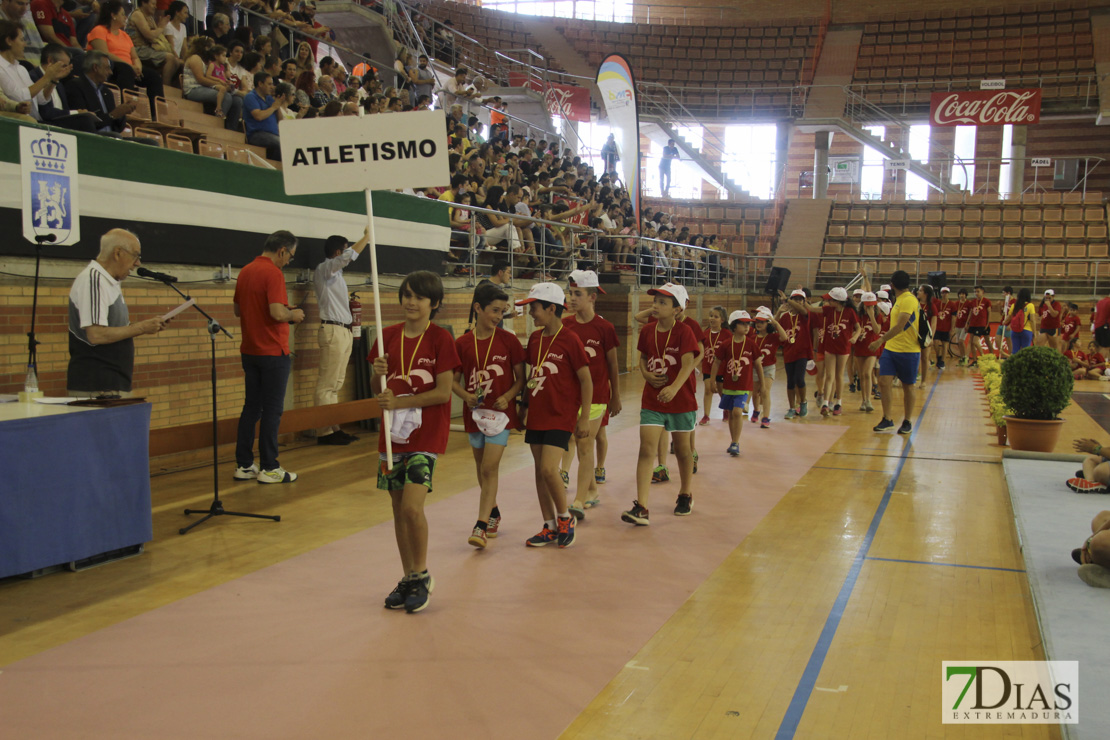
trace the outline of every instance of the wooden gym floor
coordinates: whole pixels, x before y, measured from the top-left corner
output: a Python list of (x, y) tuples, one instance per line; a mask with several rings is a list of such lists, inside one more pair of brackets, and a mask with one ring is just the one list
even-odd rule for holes
[[(788, 449), (799, 425), (842, 426), (844, 433), (784, 496), (678, 609), (589, 703), (568, 717), (564, 738), (724, 738), (1059, 737), (1051, 726), (960, 727), (940, 724), (940, 661), (965, 659), (1024, 660), (1043, 658), (993, 431), (988, 427), (983, 398), (966, 370), (950, 369), (920, 395), (913, 438), (870, 432), (878, 416), (857, 412), (858, 394), (847, 399), (843, 417), (784, 422), (785, 383), (776, 383), (774, 421), (769, 431), (748, 424), (740, 445), (758, 435), (772, 435)], [(152, 480), (155, 538), (142, 557), (79, 573), (0, 583), (0, 676), (7, 665), (327, 545), (391, 519), (387, 500), (365, 484), (375, 439), (368, 435), (348, 449), (306, 445), (283, 450), (282, 463), (304, 476), (294, 497), (253, 483), (228, 485), (222, 490), (229, 508), (283, 514), (277, 525), (224, 518), (179, 538), (183, 507), (205, 505), (210, 498), (210, 467), (156, 474)], [(431, 502), (446, 499), (474, 486), (471, 455), (462, 434), (456, 434), (438, 469), (463, 472), (438, 476)], [(1078, 436), (1106, 436), (1078, 406), (1071, 406), (1061, 452)], [(613, 421), (613, 433), (636, 425), (640, 378), (623, 379), (627, 412)], [(532, 464), (520, 438), (512, 440), (501, 468), (504, 472)], [(609, 497), (598, 513), (615, 516), (628, 502)], [(633, 449), (610, 449), (610, 470)], [(395, 575), (375, 575), (372, 587), (382, 590)], [(1101, 392), (1098, 383), (1081, 383), (1076, 390)], [(366, 496), (350, 496), (349, 487), (362, 485)], [(590, 624), (570, 624), (568, 631), (591, 630)], [(540, 735), (555, 737), (563, 727), (550, 727)], [(410, 619), (436, 619), (433, 611)], [(465, 538), (466, 521), (453, 536)], [(724, 453), (702, 448), (702, 456)]]

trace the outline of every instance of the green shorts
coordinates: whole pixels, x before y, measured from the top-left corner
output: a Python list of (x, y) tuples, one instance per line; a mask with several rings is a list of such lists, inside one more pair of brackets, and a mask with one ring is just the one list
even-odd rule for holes
[(425, 486), (430, 494), (433, 490), (432, 481), (436, 460), (434, 456), (428, 453), (410, 453), (408, 454), (395, 454), (393, 469), (387, 473), (384, 468), (385, 456), (381, 454), (377, 483), (378, 490), (392, 491), (402, 490), (407, 483)]
[(608, 409), (608, 404), (591, 404), (589, 419), (591, 421), (597, 420), (602, 418)]
[(696, 420), (696, 411), (680, 413), (664, 413), (651, 410), (642, 409), (640, 416), (640, 426), (662, 426), (666, 432), (693, 432)]

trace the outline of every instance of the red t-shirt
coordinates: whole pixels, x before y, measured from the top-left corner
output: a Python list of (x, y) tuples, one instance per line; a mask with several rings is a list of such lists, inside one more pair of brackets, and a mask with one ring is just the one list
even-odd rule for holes
[(1110, 297), (1099, 299), (1095, 309), (1093, 323), (1096, 329), (1100, 328), (1110, 323)]
[[(698, 322), (690, 316), (683, 317), (682, 322), (690, 328), (696, 343), (700, 345), (704, 360), (705, 351), (702, 328)], [(687, 381), (690, 386), (692, 393), (696, 394), (697, 385), (696, 366), (695, 371), (691, 373)]]
[(863, 328), (860, 337), (855, 345), (855, 354), (860, 357), (878, 357), (882, 354), (883, 346), (873, 351), (870, 348), (870, 344), (879, 339), (889, 328), (889, 315), (883, 315), (876, 306), (876, 318), (880, 327), (877, 332), (872, 325), (870, 318), (865, 315), (860, 318), (860, 323)]
[(1101, 353), (1096, 352), (1086, 356), (1089, 364), (1089, 369), (1095, 369), (1105, 364), (1106, 360)]
[(543, 329), (537, 329), (530, 337), (527, 350), (527, 360), (532, 370), (528, 377), (535, 377), (539, 384), (531, 390), (527, 423), (527, 430), (558, 430), (574, 432), (579, 416), (581, 404), (581, 388), (577, 374), (578, 369), (589, 366), (588, 357), (582, 342), (574, 332), (560, 329), (555, 337), (543, 336)]
[(766, 367), (771, 367), (775, 365), (777, 361), (778, 350), (781, 343), (781, 339), (773, 327), (769, 326), (767, 335), (759, 337), (757, 333), (749, 332), (749, 336), (752, 336), (756, 342), (756, 351), (761, 361), (761, 366)]
[(969, 301), (965, 300), (962, 300), (957, 303), (956, 313), (955, 328), (960, 329), (966, 327), (971, 305)]
[(738, 341), (733, 335), (717, 347), (716, 356), (721, 363), (720, 370), (724, 378), (723, 388), (727, 391), (752, 391), (754, 387), (754, 365), (759, 359), (756, 337), (750, 333)]
[[(387, 327), (383, 332), (384, 343), (388, 357), (387, 387), (396, 395), (416, 395), (435, 389), (439, 374), (446, 372), (452, 373), (461, 366), (454, 340), (446, 329), (430, 323), (421, 338), (403, 337), (404, 323)], [(422, 407), (420, 427), (413, 431), (406, 444), (392, 444), (394, 454), (420, 452), (438, 454), (445, 452), (450, 428), (451, 404), (449, 400), (445, 403)], [(366, 359), (372, 363), (379, 354), (378, 344), (375, 340)], [(385, 452), (385, 436), (389, 430), (384, 430), (379, 436), (379, 452)]]
[(1079, 361), (1087, 361), (1088, 357), (1082, 350), (1075, 349), (1077, 350), (1066, 350), (1063, 355), (1070, 360)]
[(936, 332), (950, 332), (958, 305), (957, 303), (950, 300), (943, 300), (933, 299), (933, 313), (937, 316)]
[(989, 326), (990, 317), (991, 301), (985, 297), (973, 299), (969, 301), (970, 311), (968, 318), (968, 327), (985, 327)]
[(619, 346), (619, 340), (612, 323), (597, 315), (588, 323), (580, 323), (574, 315), (563, 318), (564, 327), (577, 335), (582, 342), (588, 358), (593, 388), (592, 404), (608, 404), (611, 397), (610, 375), (606, 356), (608, 351)]
[(1069, 314), (1061, 320), (1062, 338), (1068, 340), (1078, 336), (1080, 328), (1080, 319), (1074, 314)]
[[(1053, 301), (1044, 301), (1038, 306), (1039, 320), (1039, 328), (1043, 330), (1051, 330), (1060, 328), (1060, 318), (1059, 316), (1060, 306), (1059, 302)], [(1049, 309), (1057, 311), (1057, 315), (1052, 317), (1049, 313)]]
[[(467, 333), (455, 340), (455, 346), (461, 365), (463, 387), (472, 394), (481, 388), (483, 399), (478, 408), (494, 408), (493, 403), (511, 388), (515, 381), (514, 368), (526, 359), (524, 349), (515, 335), (503, 329), (497, 328), (492, 336), (483, 340), (478, 340), (473, 332)], [(519, 429), (515, 398), (504, 411), (509, 417), (507, 429)], [(465, 432), (474, 433), (480, 432), (467, 407), (463, 414)]]
[(63, 44), (70, 47), (76, 47), (76, 26), (73, 18), (64, 9), (55, 7), (51, 0), (33, 0), (30, 4), (30, 9), (36, 26), (50, 26)]
[(729, 332), (725, 332), (723, 328), (715, 332), (709, 328), (705, 328), (702, 335), (703, 339), (704, 355), (701, 365), (701, 370), (704, 376), (711, 372), (717, 346), (728, 339)]
[(277, 321), (272, 318), (269, 306), (273, 303), (287, 305), (288, 300), (284, 276), (281, 269), (270, 259), (264, 256), (259, 256), (241, 270), (236, 283), (233, 301), (239, 308), (241, 331), (242, 336), (240, 350), (243, 355), (280, 356), (289, 355), (289, 324), (284, 321)]
[[(697, 341), (689, 326), (684, 323), (677, 323), (669, 330), (660, 332), (657, 322), (651, 322), (642, 328), (639, 335), (637, 347), (650, 372), (665, 373), (669, 381), (663, 387), (674, 382), (681, 370), (683, 356), (688, 353), (697, 356)], [(683, 413), (694, 411), (698, 408), (695, 390), (687, 381), (669, 403), (663, 403), (657, 398), (662, 387), (657, 389), (646, 383), (643, 390), (641, 409), (664, 413)]]
[(811, 357), (811, 346), (810, 319), (808, 313), (800, 316), (788, 311), (783, 316), (780, 322), (788, 336), (788, 341), (783, 346), (783, 352), (784, 362), (793, 362)]
[(850, 355), (850, 343), (851, 337), (858, 324), (858, 313), (850, 307), (838, 307), (830, 305), (823, 308), (822, 324), (825, 328), (823, 352), (838, 355)]

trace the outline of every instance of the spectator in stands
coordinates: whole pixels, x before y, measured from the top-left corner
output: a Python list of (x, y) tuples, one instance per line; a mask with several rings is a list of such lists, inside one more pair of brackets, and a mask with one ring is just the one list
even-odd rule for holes
[[(508, 251), (518, 252), (521, 248), (521, 239), (517, 228), (510, 217), (495, 214), (479, 213), (477, 217), (480, 224), (485, 230), (486, 243), (493, 247), (504, 245)], [(492, 185), (487, 190), (484, 207), (494, 211), (504, 211), (506, 207), (502, 201), (504, 194), (504, 188), (499, 185)]]
[(166, 322), (159, 316), (132, 324), (120, 285), (141, 261), (141, 245), (137, 236), (123, 229), (113, 229), (101, 236), (98, 256), (87, 265), (73, 282), (69, 295), (69, 358), (66, 387), (71, 395), (118, 396), (131, 391), (134, 360), (134, 337), (146, 334), (156, 334), (165, 328)]
[(307, 107), (322, 108), (327, 102), (326, 97), (319, 96), (317, 91), (315, 73), (311, 71), (302, 71), (298, 76), (296, 84), (297, 94), (297, 104), (302, 107), (309, 108)]
[[(240, 89), (244, 95), (253, 89), (254, 76), (260, 72), (264, 72), (262, 57), (255, 52), (248, 52), (242, 56), (237, 65), (233, 64), (231, 68), (232, 74), (240, 80)], [(272, 73), (266, 72), (272, 76), (273, 77)]]
[(36, 66), (40, 64), (44, 42), (36, 24), (29, 9), (29, 0), (0, 0), (0, 20), (12, 21), (23, 28), (25, 44), (23, 58), (29, 63)]
[(230, 46), (227, 51), (223, 74), (228, 84), (229, 91), (235, 94), (245, 95), (250, 89), (250, 82), (245, 78), (249, 75), (246, 70), (241, 67), (246, 47), (242, 41), (235, 40)]
[(79, 117), (78, 130), (85, 130), (85, 116), (81, 114), (74, 116), (74, 111), (89, 111), (96, 119), (92, 129), (97, 132), (107, 134), (122, 132), (127, 123), (126, 116), (135, 111), (137, 104), (137, 100), (123, 101), (117, 106), (112, 95), (104, 86), (111, 74), (111, 63), (106, 54), (96, 51), (90, 51), (84, 58), (82, 64), (82, 74), (75, 75), (66, 80), (63, 86), (65, 99), (60, 101), (69, 114), (69, 121)]
[(272, 39), (268, 36), (260, 36), (254, 40), (253, 51), (261, 55), (264, 60), (273, 54)]
[(275, 98), (282, 104), (279, 110), (280, 116), (280, 120), (294, 120), (304, 117), (310, 109), (296, 107), (296, 90), (292, 84), (283, 81), (278, 83), (275, 88)]
[(298, 45), (296, 56), (294, 57), (298, 70), (302, 71), (307, 71), (316, 72), (316, 63), (313, 48), (307, 41), (303, 41)]
[(431, 97), (428, 95), (420, 95), (415, 102), (414, 110), (423, 111), (430, 110), (431, 104)]
[(417, 107), (420, 96), (428, 96), (430, 101), (435, 82), (435, 75), (429, 67), (429, 58), (423, 54), (419, 56), (417, 66), (408, 71), (411, 84), (410, 93), (410, 100), (413, 106)]
[(125, 29), (132, 41), (134, 49), (143, 65), (148, 65), (161, 71), (163, 85), (173, 80), (179, 68), (180, 61), (173, 52), (165, 31), (170, 18), (164, 15), (160, 21), (155, 20), (156, 7), (159, 0), (136, 0), (135, 9), (128, 18)]
[(313, 58), (316, 58), (320, 39), (325, 38), (334, 40), (335, 36), (332, 30), (316, 21), (317, 0), (301, 0), (299, 13), (293, 13), (293, 18), (298, 22), (298, 26), (301, 30), (312, 38), (307, 42), (311, 47)]
[(95, 28), (89, 33), (87, 50), (96, 50), (108, 55), (112, 64), (112, 76), (110, 81), (123, 90), (137, 90), (137, 83), (141, 81), (153, 106), (154, 98), (163, 96), (163, 85), (160, 71), (151, 64), (143, 64), (131, 38), (124, 29), (127, 22), (127, 14), (121, 0), (106, 0), (100, 9), (99, 21)]
[(674, 139), (668, 139), (667, 145), (664, 147), (659, 167), (660, 173), (660, 186), (663, 197), (669, 197), (669, 189), (671, 185), (671, 163), (675, 160), (679, 158), (679, 152)]
[(282, 65), (282, 71), (280, 77), (281, 81), (290, 83), (295, 86), (297, 80), (300, 73), (300, 71), (295, 60), (290, 59), (283, 62)]
[(224, 86), (222, 81), (207, 74), (207, 64), (204, 58), (210, 54), (214, 45), (211, 39), (206, 37), (197, 37), (192, 40), (191, 47), (183, 68), (183, 98), (207, 105), (215, 105), (218, 98), (221, 101), (219, 111), (226, 129), (236, 131), (240, 130), (242, 99), (234, 95), (220, 95), (218, 88)]
[(30, 102), (17, 102), (8, 98), (0, 89), (0, 117), (8, 118), (29, 123), (34, 123), (35, 119), (29, 115), (31, 108)]
[[(352, 246), (345, 237), (338, 235), (329, 236), (324, 245), (324, 260), (314, 269), (313, 286), (316, 293), (320, 320), (317, 339), (320, 350), (319, 373), (314, 396), (315, 405), (320, 406), (338, 403), (338, 394), (343, 384), (352, 347), (352, 316), (349, 305), (347, 284), (343, 276), (343, 270), (358, 257), (369, 242), (368, 229), (359, 241)], [(358, 438), (346, 433), (336, 424), (317, 430), (317, 445), (347, 445)]]
[(231, 22), (229, 16), (224, 13), (214, 13), (206, 24), (206, 30), (205, 35), (212, 40), (214, 44), (218, 44), (227, 47), (234, 39), (231, 33)]
[(284, 101), (273, 96), (275, 86), (272, 78), (268, 73), (258, 72), (254, 78), (252, 91), (245, 96), (243, 104), (246, 139), (248, 144), (265, 147), (267, 159), (281, 161), (281, 153), (278, 126), (280, 111)]
[[(288, 325), (303, 322), (304, 312), (298, 308), (290, 308), (282, 269), (292, 261), (297, 247), (297, 238), (289, 231), (276, 231), (266, 239), (262, 254), (239, 272), (234, 295), (234, 312), (241, 320), (241, 360), (245, 375), (245, 399), (238, 426), (235, 478), (239, 480), (257, 479), (261, 483), (277, 484), (296, 481), (297, 475), (281, 468), (278, 462), (278, 434), (291, 362)], [(259, 441), (260, 465), (255, 465), (253, 451), (256, 425), (260, 420)]]
[(73, 67), (67, 59), (48, 63), (43, 69), (43, 76), (37, 81), (33, 82), (27, 70), (19, 62), (24, 58), (25, 38), (21, 25), (12, 21), (0, 21), (0, 90), (20, 108), (20, 104), (27, 103), (25, 114), (30, 115), (36, 120), (43, 120), (38, 108), (48, 103), (57, 84), (71, 73)]
[[(187, 25), (190, 15), (189, 5), (183, 0), (172, 0), (164, 16), (167, 20), (162, 29), (164, 36), (169, 44), (170, 52), (175, 59), (176, 68), (174, 75), (179, 71), (184, 62), (186, 43), (189, 34)], [(163, 79), (167, 85), (173, 82), (173, 75), (168, 78), (164, 75)]]
[(435, 54), (437, 58), (449, 64), (454, 62), (455, 54), (454, 34), (451, 32), (453, 28), (453, 22), (449, 19), (445, 19), (442, 24), (438, 26), (435, 35)]
[(468, 112), (470, 102), (478, 98), (480, 94), (475, 87), (467, 82), (468, 69), (463, 65), (456, 69), (454, 76), (447, 81), (444, 87), (444, 107), (458, 105), (460, 109), (459, 121), (462, 122), (462, 115)]
[(414, 66), (411, 54), (407, 48), (402, 47), (398, 52), (393, 64), (394, 80), (394, 85), (401, 91), (406, 91), (406, 96), (409, 88), (410, 78), (410, 68)]
[(77, 34), (76, 24), (72, 16), (63, 8), (64, 0), (31, 0), (30, 9), (43, 43), (56, 43), (69, 48), (80, 49)]

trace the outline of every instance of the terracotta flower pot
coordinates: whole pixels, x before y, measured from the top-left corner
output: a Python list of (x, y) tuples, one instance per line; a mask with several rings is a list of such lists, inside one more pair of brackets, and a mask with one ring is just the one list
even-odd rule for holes
[(1006, 431), (1010, 446), (1013, 450), (1043, 452), (1053, 452), (1062, 432), (1063, 420), (1035, 420), (1021, 419), (1011, 416), (1006, 416)]
[(1007, 425), (996, 425), (996, 431), (998, 443), (999, 445), (1004, 446), (1007, 444)]

